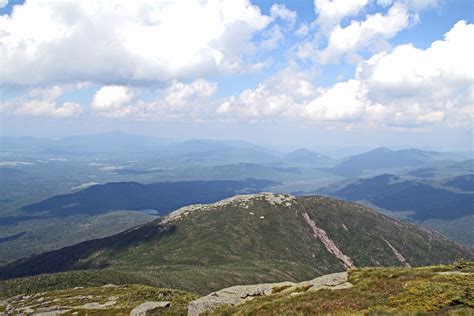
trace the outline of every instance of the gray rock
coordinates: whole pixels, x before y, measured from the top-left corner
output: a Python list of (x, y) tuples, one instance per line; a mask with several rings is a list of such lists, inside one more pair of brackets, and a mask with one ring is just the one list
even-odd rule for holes
[(58, 310), (58, 311), (40, 312), (39, 313), (37, 312), (32, 315), (39, 316), (56, 316), (65, 314), (69, 312), (71, 310)]
[(136, 307), (130, 312), (130, 316), (146, 316), (148, 312), (153, 312), (160, 308), (164, 308), (172, 306), (170, 305), (172, 304), (168, 301), (164, 301), (154, 302), (149, 301), (151, 302), (146, 302)]
[(103, 287), (108, 288), (116, 288), (119, 286), (112, 284), (106, 284), (104, 285), (103, 286)]
[(207, 311), (222, 305), (236, 305), (256, 297), (271, 294), (273, 287), (288, 285), (292, 286), (296, 283), (288, 282), (282, 282), (280, 283), (272, 283), (252, 285), (241, 285), (235, 286), (218, 291), (197, 299), (189, 303), (188, 308), (188, 316), (197, 316)]
[(235, 286), (217, 291), (193, 301), (188, 304), (188, 316), (197, 316), (205, 312), (216, 308), (222, 305), (237, 305), (260, 296), (265, 296), (271, 294), (274, 288), (279, 287), (289, 287), (280, 292), (293, 296), (303, 294), (294, 292), (297, 288), (308, 287), (308, 291), (316, 291), (322, 289), (341, 289), (353, 286), (348, 281), (348, 276), (347, 272), (342, 272), (322, 276), (312, 280), (298, 283), (288, 282)]
[(85, 309), (105, 309), (112, 306), (116, 304), (116, 301), (107, 301), (106, 303), (102, 304), (95, 302), (87, 303), (76, 307), (76, 308)]

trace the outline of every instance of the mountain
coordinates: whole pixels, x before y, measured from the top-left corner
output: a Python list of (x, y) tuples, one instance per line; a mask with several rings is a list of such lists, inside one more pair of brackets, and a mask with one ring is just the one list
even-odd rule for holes
[[(333, 191), (329, 188), (322, 189), (317, 192), (337, 197), (352, 201), (366, 201), (383, 208), (394, 211), (408, 211), (413, 213), (409, 216), (414, 220), (424, 220), (433, 218), (448, 219), (453, 219), (468, 215), (474, 214), (474, 194), (468, 192), (452, 191), (446, 188), (454, 186), (472, 188), (474, 179), (471, 175), (460, 176), (438, 183), (416, 180), (405, 180), (397, 176), (388, 174), (384, 174), (375, 177), (359, 179), (343, 187)], [(441, 186), (443, 182), (447, 187)]]
[(92, 275), (84, 282), (79, 282), (85, 275), (83, 271), (64, 273), (62, 281), (67, 283), (68, 289), (55, 290), (57, 284), (50, 283), (46, 290), (36, 286), (38, 280), (33, 278), (21, 278), (0, 283), (0, 312), (11, 314), (32, 313), (65, 314), (134, 315), (153, 314), (198, 316), (199, 315), (301, 315), (398, 314), (426, 314), (471, 315), (474, 307), (474, 298), (471, 294), (471, 290), (474, 286), (474, 262), (459, 260), (452, 264), (412, 268), (408, 267), (358, 268), (349, 271), (330, 274), (300, 282), (289, 282), (237, 285), (219, 290), (200, 297), (193, 293), (176, 290), (136, 284), (126, 284), (127, 280), (123, 275), (98, 273)]
[(180, 162), (188, 164), (212, 165), (236, 163), (244, 162), (245, 163), (270, 163), (280, 161), (280, 155), (275, 152), (254, 144), (242, 141), (227, 140), (192, 139), (187, 141), (171, 143), (164, 147), (157, 155), (163, 159), (168, 159), (174, 157), (175, 163)]
[[(37, 253), (54, 250), (88, 240), (112, 235), (154, 219), (159, 215), (165, 215), (171, 211), (183, 206), (198, 203), (211, 203), (238, 194), (266, 191), (269, 187), (280, 183), (266, 180), (247, 179), (245, 180), (234, 180), (159, 182), (148, 184), (143, 184), (135, 182), (114, 182), (92, 186), (72, 193), (57, 195), (25, 206), (21, 209), (11, 213), (0, 212), (0, 259), (11, 260), (22, 258)], [(13, 200), (19, 197), (14, 195), (10, 196), (6, 195), (0, 202), (6, 204), (7, 198)]]
[(430, 180), (408, 179), (389, 174), (384, 174), (378, 176), (341, 182), (318, 190), (317, 193), (340, 198), (350, 201), (367, 203), (396, 213), (392, 213), (417, 223), (421, 223), (439, 231), (458, 242), (474, 245), (474, 236), (471, 225), (474, 221), (474, 176), (470, 174), (437, 180)]
[(285, 161), (291, 164), (315, 165), (326, 165), (332, 162), (332, 159), (329, 157), (313, 151), (311, 151), (305, 148), (302, 148), (291, 152), (285, 155)]
[[(134, 284), (117, 285), (108, 283), (100, 286), (79, 287), (58, 291), (52, 291), (40, 293), (29, 291), (34, 295), (28, 295), (24, 292), (14, 297), (5, 297), (7, 300), (0, 300), (0, 315), (125, 315), (135, 316), (164, 314), (169, 315), (186, 315), (189, 302), (197, 297), (196, 294), (170, 289), (166, 289)], [(149, 303), (153, 299), (156, 303)]]
[(81, 214), (94, 215), (105, 213), (112, 210), (131, 210), (152, 212), (158, 215), (165, 215), (171, 211), (183, 206), (198, 203), (209, 203), (241, 193), (250, 193), (259, 192), (268, 187), (279, 183), (267, 180), (248, 179), (240, 181), (223, 180), (207, 181), (161, 182), (149, 184), (142, 184), (134, 182), (127, 182), (109, 183), (102, 185), (95, 185), (77, 192), (57, 196), (23, 207), (24, 211), (31, 213), (41, 213), (46, 212), (49, 216), (61, 217)]
[(474, 262), (456, 262), (455, 264), (444, 266), (434, 266), (419, 268), (377, 268), (355, 269), (348, 274), (338, 273), (299, 283), (265, 284), (227, 288), (189, 303), (188, 315), (196, 315), (195, 311), (207, 311), (206, 315), (367, 315), (417, 315), (422, 314), (451, 315), (471, 315), (474, 311), (474, 298), (471, 294), (474, 283)]
[(147, 151), (162, 147), (168, 144), (170, 140), (160, 138), (134, 134), (130, 134), (121, 132), (108, 132), (110, 133), (88, 134), (65, 137), (59, 140), (55, 143), (54, 148), (48, 148), (53, 151), (56, 147), (66, 151), (80, 153), (106, 153), (110, 154), (117, 153), (126, 152)]
[[(145, 278), (156, 285), (204, 293), (230, 285), (269, 282), (284, 280), (294, 281), (309, 279), (319, 275), (346, 270), (353, 267), (376, 266), (416, 266), (451, 262), (458, 257), (471, 258), (471, 252), (438, 234), (378, 213), (364, 206), (319, 196), (297, 197), (279, 194), (263, 193), (237, 196), (208, 205), (197, 205), (185, 207), (171, 213), (166, 217), (109, 237), (88, 241), (58, 250), (15, 261), (0, 267), (0, 279), (5, 279), (65, 271), (99, 269), (105, 272), (113, 271), (128, 274), (132, 278)], [(54, 279), (53, 275), (48, 277), (50, 281)]]
[(443, 185), (464, 191), (473, 191), (474, 193), (474, 174), (470, 174), (468, 175), (458, 176), (447, 179), (444, 181)]
[(364, 170), (385, 169), (393, 169), (422, 166), (425, 163), (440, 160), (460, 160), (464, 159), (460, 155), (431, 151), (425, 151), (417, 149), (393, 150), (381, 147), (362, 154), (352, 156), (341, 162), (328, 170), (334, 173), (349, 176), (356, 176), (362, 174)]
[(407, 170), (404, 175), (418, 178), (431, 179), (439, 179), (446, 178), (454, 176), (462, 176), (470, 173), (474, 173), (474, 159), (459, 161), (455, 162), (449, 161), (436, 161), (429, 164), (429, 166)]
[(212, 165), (219, 164), (244, 162), (253, 163), (269, 163), (281, 160), (281, 154), (248, 142), (235, 140), (190, 139), (185, 141), (173, 140), (155, 137), (117, 132), (88, 134), (65, 137), (60, 139), (45, 139), (29, 137), (0, 137), (1, 152), (11, 152), (15, 154), (28, 154), (36, 157), (53, 156), (75, 157), (84, 158), (90, 157), (99, 158), (134, 160), (159, 161), (175, 165), (179, 163)]
[(60, 139), (34, 138), (32, 137), (4, 137), (0, 138), (0, 142), (2, 145), (2, 151), (22, 152), (27, 151), (41, 154), (64, 155), (83, 155), (93, 153), (98, 153), (107, 154), (129, 152), (140, 151), (144, 151), (168, 144), (169, 140), (154, 137), (116, 132), (111, 132), (107, 133), (88, 134), (65, 137)]

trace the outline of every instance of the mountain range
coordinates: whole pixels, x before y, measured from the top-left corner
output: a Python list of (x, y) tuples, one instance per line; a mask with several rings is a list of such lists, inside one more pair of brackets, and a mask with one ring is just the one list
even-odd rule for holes
[[(105, 273), (117, 272), (127, 275), (130, 280), (153, 280), (154, 285), (163, 286), (204, 293), (234, 284), (270, 282), (282, 280), (303, 280), (328, 273), (342, 271), (355, 267), (374, 266), (415, 266), (453, 262), (457, 257), (472, 258), (472, 251), (450, 241), (437, 233), (385, 216), (364, 206), (319, 196), (297, 197), (282, 194), (263, 193), (238, 196), (207, 205), (197, 205), (184, 207), (162, 218), (109, 237), (93, 240), (12, 262), (0, 267), (0, 279), (5, 279), (76, 270), (95, 271), (99, 269)], [(55, 275), (49, 275), (49, 281), (54, 282)]]
[(474, 219), (474, 175), (470, 174), (440, 179), (416, 179), (387, 174), (383, 174), (374, 177), (346, 180), (318, 190), (316, 193), (340, 198), (350, 201), (365, 203), (383, 209), (393, 215), (398, 216), (416, 223), (426, 225), (443, 233), (454, 240), (465, 244), (474, 245), (474, 233), (471, 226)]
[(280, 183), (267, 180), (247, 179), (248, 180), (236, 181), (228, 180), (168, 182), (160, 182), (148, 184), (142, 184), (134, 182), (127, 182), (109, 183), (102, 185), (94, 185), (88, 188), (69, 194), (55, 196), (36, 203), (24, 206), (23, 210), (31, 214), (40, 213), (56, 217), (63, 217), (81, 214), (86, 215), (96, 215), (116, 210), (128, 210), (143, 211), (151, 214), (163, 216), (174, 210), (187, 205), (201, 203), (211, 203), (241, 193), (251, 193), (260, 192), (264, 189)]
[(366, 171), (371, 171), (379, 169), (393, 169), (414, 167), (418, 167), (424, 164), (435, 161), (452, 160), (461, 160), (465, 159), (462, 155), (450, 153), (446, 153), (434, 151), (425, 151), (417, 149), (391, 150), (390, 149), (381, 147), (358, 155), (351, 156), (327, 170), (334, 173), (346, 176), (357, 176), (362, 174)]

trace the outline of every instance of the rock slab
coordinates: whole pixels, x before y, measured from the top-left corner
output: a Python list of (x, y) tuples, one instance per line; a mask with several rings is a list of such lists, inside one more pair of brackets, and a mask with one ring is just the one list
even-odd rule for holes
[(149, 301), (151, 302), (146, 302), (141, 304), (133, 309), (130, 313), (130, 316), (146, 316), (148, 312), (149, 313), (153, 312), (160, 308), (164, 308), (172, 306), (170, 305), (172, 304), (168, 301), (164, 301), (154, 302)]
[(256, 297), (270, 295), (275, 288), (285, 288), (280, 293), (287, 293), (291, 295), (295, 289), (302, 287), (308, 287), (308, 291), (316, 291), (322, 289), (341, 289), (353, 286), (348, 281), (348, 272), (340, 272), (319, 277), (312, 280), (298, 283), (289, 282), (271, 283), (251, 285), (240, 285), (226, 288), (197, 299), (189, 303), (188, 308), (188, 316), (198, 316), (205, 312), (223, 305), (237, 305), (243, 303)]

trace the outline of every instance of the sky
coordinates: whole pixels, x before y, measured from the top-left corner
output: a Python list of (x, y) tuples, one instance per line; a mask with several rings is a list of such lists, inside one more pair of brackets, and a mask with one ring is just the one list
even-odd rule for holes
[(290, 1), (248, 0), (188, 0), (184, 1), (126, 0), (38, 0), (16, 1), (0, 0), (0, 95), (1, 135), (8, 136), (62, 137), (67, 135), (119, 131), (173, 138), (197, 138), (240, 139), (283, 148), (376, 147), (414, 147), (447, 150), (473, 150), (474, 88), (474, 0), (294, 0)]

